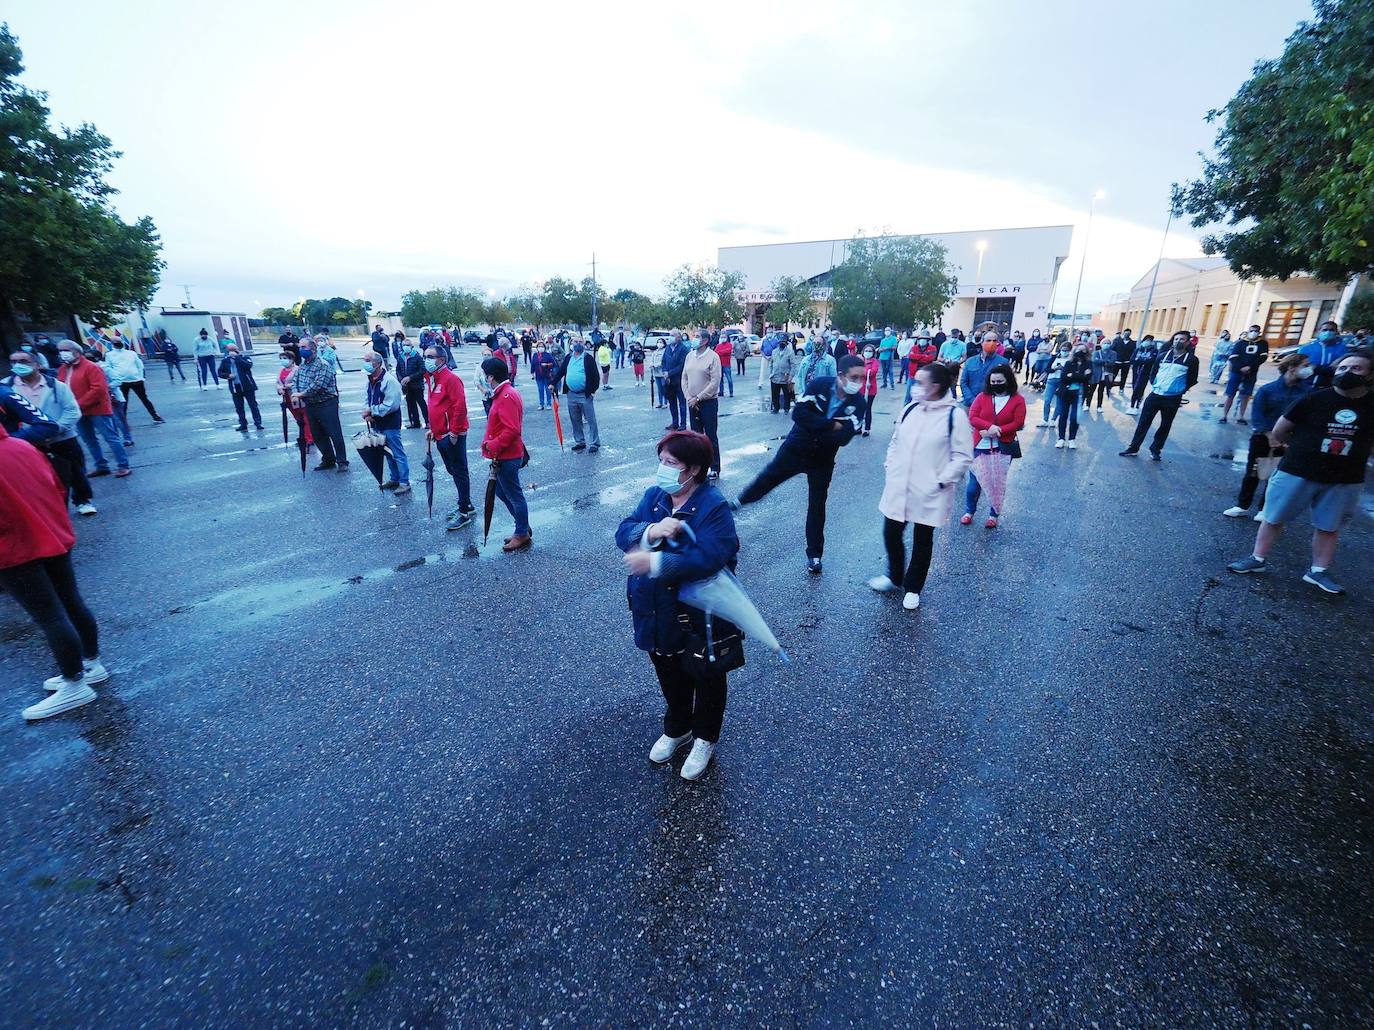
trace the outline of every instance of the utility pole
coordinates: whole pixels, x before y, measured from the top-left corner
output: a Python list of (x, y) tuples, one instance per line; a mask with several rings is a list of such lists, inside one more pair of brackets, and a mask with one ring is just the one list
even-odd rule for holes
[(1174, 208), (1171, 204), (1161, 244), (1160, 254), (1153, 272), (1150, 286), (1146, 298), (1142, 315), (1141, 327), (1139, 331), (1139, 338), (1143, 339), (1150, 312), (1150, 306), (1158, 275), (1160, 265), (1162, 262), (1168, 234), (1174, 214)]
[(599, 326), (597, 314), (597, 298), (596, 259), (594, 251), (592, 257), (592, 280), (591, 303), (591, 312), (592, 330), (595, 331)]
[(1082, 254), (1079, 275), (1071, 317), (1070, 334), (1071, 340), (1076, 329), (1077, 312), (1086, 263), (1086, 259), (1091, 236), (1091, 229), (1096, 202), (1106, 195), (1101, 189), (1094, 193), (1090, 206), (1085, 234), (1084, 248)]

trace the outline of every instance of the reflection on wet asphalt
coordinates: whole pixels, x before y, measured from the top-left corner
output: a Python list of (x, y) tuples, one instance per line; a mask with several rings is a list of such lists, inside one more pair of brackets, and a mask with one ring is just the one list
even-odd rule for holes
[[(1338, 558), (1351, 595), (1315, 598), (1302, 583), (1301, 533), (1288, 540), (1270, 577), (1228, 578), (1221, 568), (1249, 546), (1254, 523), (1217, 516), (1233, 497), (1242, 432), (1215, 424), (1210, 394), (1183, 411), (1161, 466), (1116, 459), (1130, 422), (1120, 409), (1085, 416), (1078, 452), (1055, 451), (1045, 430), (1026, 431), (1000, 529), (943, 527), (919, 614), (863, 588), (883, 563), (876, 506), (895, 396), (880, 395), (873, 436), (843, 450), (831, 494), (824, 575), (804, 573), (801, 481), (740, 512), (740, 576), (795, 661), (785, 666), (758, 647), (734, 676), (718, 761), (695, 786), (646, 760), (661, 714), (651, 669), (632, 643), (614, 529), (651, 481), (664, 418), (634, 387), (597, 400), (604, 448), (597, 456), (558, 450), (551, 418), (525, 389), (533, 550), (502, 554), (512, 521), (499, 502), (490, 533), (442, 528), (457, 493), (440, 466), (431, 520), (420, 488), (405, 498), (379, 493), (367, 472), (300, 475), (296, 451), (271, 431), (239, 437), (227, 395), (151, 384), (169, 424), (152, 429), (136, 413), (135, 477), (95, 481), (100, 515), (78, 524), (77, 567), (114, 675), (93, 706), (32, 727), (17, 716), (52, 670), (39, 638), (10, 602), (0, 598), (7, 731), (1, 736), (5, 953), (0, 1008), (14, 1025), (774, 1024), (1359, 1024), (1371, 1021), (1367, 954), (1371, 933), (1370, 587), (1357, 573), (1374, 555), (1368, 515), (1349, 530)], [(788, 426), (744, 389), (722, 403), (723, 490), (732, 497), (767, 460)], [(476, 503), (486, 479), (476, 420), (468, 443)], [(416, 476), (423, 434), (408, 433)]]

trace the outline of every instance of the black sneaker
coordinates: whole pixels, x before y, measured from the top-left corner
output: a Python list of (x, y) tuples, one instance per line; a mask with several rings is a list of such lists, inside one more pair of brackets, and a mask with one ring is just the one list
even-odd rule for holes
[(1137, 456), (1138, 451), (1129, 449), (1119, 452), (1119, 456), (1130, 457)]
[(316, 472), (332, 470), (337, 467), (336, 463), (328, 462), (323, 462), (315, 467), (311, 470)]
[(592, 444), (586, 449), (589, 454), (598, 452), (600, 448), (600, 444)]
[(1162, 457), (1160, 453), (1161, 452), (1153, 451), (1152, 450), (1151, 455), (1152, 460), (1156, 462), (1162, 462)]
[(822, 560), (818, 557), (808, 558), (807, 565), (807, 570), (809, 574), (818, 575), (822, 573)]
[(88, 478), (92, 478), (112, 475), (111, 470), (107, 467), (102, 468), (97, 468), (87, 474)]
[(574, 452), (580, 452), (586, 450), (586, 445), (583, 443), (577, 443), (570, 449)]

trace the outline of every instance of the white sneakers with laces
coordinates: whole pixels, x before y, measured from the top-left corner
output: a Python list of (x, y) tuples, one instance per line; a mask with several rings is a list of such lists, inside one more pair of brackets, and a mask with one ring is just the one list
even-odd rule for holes
[(691, 739), (693, 735), (689, 732), (677, 737), (671, 737), (665, 734), (659, 737), (652, 747), (649, 755), (650, 761), (656, 764), (662, 764), (668, 762), (676, 751), (684, 744)]
[(44, 700), (23, 710), (22, 715), (25, 720), (34, 721), (45, 719), (85, 705), (96, 699), (96, 693), (83, 677), (81, 680), (71, 681), (62, 679), (57, 688)]
[[(92, 686), (102, 684), (108, 680), (110, 674), (100, 661), (98, 657), (94, 659), (83, 659), (83, 677), (86, 684)], [(44, 684), (44, 689), (50, 691), (58, 690), (65, 681), (60, 674), (47, 679)]]
[(700, 778), (706, 770), (713, 757), (717, 745), (713, 742), (697, 739), (687, 759), (684, 763), (679, 775), (685, 780), (694, 781)]

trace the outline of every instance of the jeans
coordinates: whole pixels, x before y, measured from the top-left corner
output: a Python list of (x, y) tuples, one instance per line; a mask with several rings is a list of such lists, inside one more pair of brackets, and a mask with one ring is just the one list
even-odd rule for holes
[(662, 385), (662, 394), (670, 412), (670, 423), (677, 428), (685, 428), (688, 420), (685, 399), (682, 394), (680, 384), (669, 381), (665, 379)]
[(905, 592), (919, 594), (925, 585), (933, 552), (933, 539), (934, 527), (918, 523), (913, 524), (913, 548), (909, 564), (906, 563), (904, 540), (905, 524), (884, 517), (883, 537), (888, 561), (888, 576), (894, 584), (899, 584)]
[(1146, 399), (1138, 418), (1135, 432), (1127, 449), (1133, 452), (1138, 452), (1148, 432), (1156, 414), (1160, 415), (1160, 425), (1151, 444), (1151, 453), (1158, 455), (1167, 439), (1173, 422), (1181, 404), (1182, 395), (1162, 396), (1152, 392)]
[(711, 469), (718, 474), (721, 470), (721, 460), (717, 429), (718, 415), (718, 398), (698, 400), (696, 406), (689, 409), (691, 428), (697, 432), (704, 433), (712, 444), (712, 460)]
[(401, 484), (409, 484), (409, 463), (405, 451), (401, 428), (377, 430), (385, 437), (387, 447), (391, 453), (385, 455), (387, 474), (387, 480)]
[(1258, 460), (1271, 456), (1272, 449), (1267, 432), (1257, 432), (1252, 434), (1249, 443), (1246, 467), (1236, 505), (1247, 510), (1253, 502), (1261, 480), (1259, 476), (1257, 464)]
[(496, 495), (502, 500), (514, 519), (516, 536), (530, 536), (531, 532), (528, 516), (528, 508), (519, 479), (522, 458), (500, 460), (496, 462)]
[(0, 583), (37, 624), (42, 631), (64, 677), (70, 680), (82, 678), (82, 658), (95, 659), (99, 656), (97, 623), (79, 593), (69, 552), (57, 556), (39, 559), (0, 570)]
[(725, 673), (715, 672), (688, 660), (683, 654), (664, 655), (651, 651), (649, 655), (656, 672), (667, 707), (663, 719), (663, 732), (670, 737), (679, 737), (690, 731), (698, 739), (713, 743), (719, 739), (727, 697), (727, 677)]
[(93, 493), (86, 475), (85, 457), (80, 445), (74, 437), (49, 443), (48, 448), (49, 457), (59, 478), (70, 495), (72, 502), (78, 505), (91, 502)]
[(536, 379), (539, 407), (542, 409), (552, 405), (552, 393), (551, 384), (545, 379)]
[(116, 420), (117, 428), (121, 431), (123, 443), (127, 446), (133, 443), (132, 431), (127, 418), (127, 404), (120, 400), (117, 396), (113, 396), (111, 400), (114, 416)]
[(891, 357), (880, 359), (880, 385), (890, 387), (895, 387), (893, 364)]
[(337, 396), (323, 401), (307, 403), (306, 414), (314, 441), (319, 448), (323, 462), (326, 466), (348, 464), (348, 456), (340, 422)]
[(1210, 382), (1214, 384), (1218, 383), (1222, 372), (1227, 368), (1228, 361), (1227, 357), (1213, 357), (1209, 365)]
[(180, 375), (182, 382), (187, 381), (181, 366), (181, 358), (179, 355), (175, 357), (165, 359), (169, 376), (169, 382), (174, 381), (176, 375)]
[(412, 384), (403, 388), (406, 405), (409, 428), (421, 428), (427, 420), (428, 411), (424, 391), (423, 381), (417, 384), (412, 381)]
[(1044, 388), (1042, 421), (1048, 423), (1050, 420), (1055, 400), (1057, 395), (1058, 379), (1047, 380)]
[(213, 379), (217, 386), (219, 382), (217, 371), (217, 358), (210, 355), (202, 355), (197, 357), (197, 373), (198, 383), (204, 388)]
[(566, 395), (575, 444), (583, 445), (587, 443), (583, 427), (583, 422), (585, 417), (593, 446), (600, 446), (599, 433), (595, 411), (594, 396), (587, 396), (581, 392), (570, 392)]
[(83, 415), (79, 420), (77, 426), (78, 434), (88, 450), (97, 469), (108, 470), (109, 464), (101, 448), (99, 440), (102, 437), (113, 453), (118, 469), (129, 469), (129, 459), (123, 445), (122, 431), (114, 415)]
[(615, 367), (623, 369), (625, 367), (626, 351), (619, 348), (615, 350)]
[(722, 381), (721, 386), (728, 388), (729, 396), (733, 396), (733, 373), (727, 361), (721, 364)]
[(824, 550), (824, 532), (828, 494), (835, 466), (835, 451), (816, 456), (807, 455), (801, 448), (789, 446), (785, 441), (775, 456), (740, 494), (738, 500), (741, 505), (756, 503), (781, 484), (798, 475), (806, 475), (808, 485), (807, 509), (805, 525), (806, 553), (807, 558), (821, 558)]
[(445, 468), (456, 486), (460, 511), (469, 512), (474, 510), (471, 498), (469, 467), (466, 452), (466, 434), (460, 434), (456, 442), (450, 442), (448, 436), (442, 436), (435, 442)]
[(776, 414), (779, 410), (790, 413), (793, 396), (791, 383), (775, 383), (771, 383), (772, 412)]
[[(976, 513), (978, 504), (982, 493), (981, 485), (971, 471), (968, 476), (965, 501), (966, 513), (972, 515)], [(998, 510), (990, 505), (990, 513), (994, 518), (998, 516)]]
[(146, 393), (146, 386), (143, 380), (128, 382), (122, 382), (119, 387), (126, 406), (131, 392), (137, 395), (144, 407), (154, 420), (160, 421), (161, 419)]
[(1058, 439), (1065, 439), (1066, 423), (1068, 428), (1067, 439), (1072, 440), (1076, 439), (1078, 428), (1078, 417), (1080, 398), (1079, 392), (1071, 390), (1058, 394)]
[(259, 430), (263, 429), (262, 419), (256, 399), (256, 390), (245, 393), (235, 388), (231, 385), (231, 396), (238, 419), (240, 430), (245, 430), (247, 425), (245, 414), (245, 403), (251, 412), (255, 426)]

